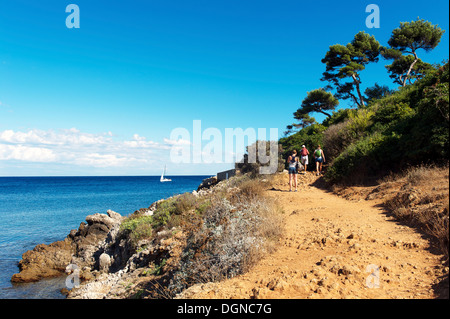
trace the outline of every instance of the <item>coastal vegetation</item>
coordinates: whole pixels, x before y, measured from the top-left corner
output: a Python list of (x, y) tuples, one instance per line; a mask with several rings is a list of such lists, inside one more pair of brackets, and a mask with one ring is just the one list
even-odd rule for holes
[[(172, 239), (179, 242), (180, 248), (176, 254), (164, 254), (156, 259), (160, 260), (149, 270), (144, 270), (143, 274), (152, 279), (145, 285), (153, 285), (158, 282), (158, 289), (155, 297), (173, 297), (187, 288), (198, 283), (215, 281), (233, 277), (246, 271), (264, 255), (274, 250), (276, 242), (282, 232), (283, 226), (281, 216), (283, 212), (276, 203), (266, 198), (263, 191), (271, 184), (269, 180), (254, 176), (249, 173), (231, 178), (216, 185), (213, 189), (190, 193), (186, 193), (156, 202), (149, 210), (141, 209), (130, 215), (121, 223), (118, 238), (127, 241), (131, 254), (140, 253), (155, 242)], [(155, 293), (156, 289), (144, 288), (145, 292), (140, 291), (140, 297)]]
[[(313, 150), (320, 143), (327, 157), (323, 179), (329, 187), (336, 189), (354, 186), (374, 186), (395, 175), (400, 180), (407, 176), (404, 188), (411, 189), (418, 186), (425, 178), (432, 185), (434, 177), (441, 176), (448, 179), (449, 147), (449, 65), (448, 60), (432, 65), (417, 57), (421, 49), (427, 53), (436, 47), (445, 31), (430, 22), (419, 18), (414, 21), (401, 23), (393, 32), (385, 48), (372, 36), (360, 31), (348, 45), (333, 44), (322, 61), (326, 67), (321, 80), (328, 82), (327, 87), (308, 92), (299, 109), (294, 112), (294, 117), (299, 123), (288, 125), (284, 137), (279, 140), (285, 159), (292, 151), (301, 149), (301, 144)], [(410, 206), (410, 202), (400, 195), (385, 203), (395, 215), (426, 231), (440, 242), (442, 252), (448, 257), (448, 187), (444, 193), (435, 194), (440, 199), (445, 198), (437, 207), (428, 207), (419, 213)], [(395, 89), (376, 83), (362, 93), (361, 78), (367, 65), (378, 61), (380, 57), (393, 62), (386, 66), (389, 76), (399, 87)], [(312, 116), (313, 112), (327, 115), (325, 120), (319, 124)], [(335, 110), (340, 101), (350, 100), (350, 107)], [(419, 202), (431, 203), (437, 199), (430, 195), (429, 200), (422, 198)]]
[[(418, 49), (429, 51), (437, 46), (444, 31), (429, 22), (417, 19), (394, 30), (388, 47), (384, 47), (372, 36), (360, 31), (347, 45), (331, 45), (322, 62), (326, 65), (322, 80), (328, 83), (326, 87), (311, 90), (294, 113), (295, 123), (287, 126), (286, 136), (279, 140), (277, 147), (258, 141), (248, 147), (243, 159), (234, 165), (240, 174), (218, 183), (202, 183), (198, 190), (161, 200), (124, 218), (110, 211), (108, 217), (101, 215), (88, 218), (88, 224), (73, 232), (63, 244), (69, 247), (65, 261), (72, 261), (73, 250), (84, 264), (82, 278), (88, 283), (80, 288), (74, 288), (69, 294), (69, 298), (175, 298), (194, 285), (226, 280), (247, 272), (266, 255), (275, 251), (285, 230), (286, 213), (276, 197), (268, 195), (268, 190), (281, 191), (288, 181), (282, 172), (289, 154), (305, 145), (311, 150), (319, 144), (323, 146), (327, 161), (323, 178), (314, 176), (308, 186), (316, 183), (343, 197), (359, 196), (363, 199), (378, 199), (397, 218), (419, 228), (437, 241), (442, 254), (448, 259), (449, 209), (448, 205), (449, 115), (449, 64), (431, 65), (418, 59)], [(381, 57), (393, 61), (386, 67), (390, 78), (401, 87), (393, 89), (376, 83), (362, 91), (361, 80), (368, 64), (378, 62)], [(342, 228), (337, 228), (332, 234), (318, 239), (302, 238), (311, 241), (306, 247), (345, 244), (359, 239), (353, 232), (342, 237)], [(251, 161), (250, 154), (257, 153), (276, 158), (278, 165), (272, 174), (261, 174), (261, 169), (269, 167), (269, 163)], [(331, 267), (337, 276), (343, 274), (347, 276), (361, 271), (339, 266)], [(308, 214), (291, 196), (289, 200), (295, 207), (288, 216)], [(336, 110), (340, 102), (350, 100), (351, 107)], [(298, 251), (302, 250), (300, 238), (290, 238)], [(264, 283), (265, 287), (272, 290), (281, 285), (278, 279), (275, 283)], [(320, 113), (326, 116), (322, 123), (317, 122), (312, 113)], [(81, 243), (91, 236), (88, 251)], [(375, 245), (380, 239), (372, 237), (368, 242)], [(295, 274), (307, 280), (312, 274)], [(315, 292), (327, 286), (322, 280)], [(310, 211), (327, 209), (318, 205)], [(33, 259), (44, 249), (34, 251)], [(54, 247), (46, 248), (54, 256)], [(349, 248), (358, 250), (354, 242)], [(262, 283), (266, 278), (258, 278)]]
[[(308, 92), (299, 109), (294, 112), (294, 117), (299, 123), (288, 125), (285, 137), (280, 139), (284, 159), (294, 149), (299, 150), (303, 144), (310, 148), (315, 148), (320, 143), (327, 155), (327, 169), (324, 178), (330, 183), (370, 183), (392, 172), (399, 172), (410, 166), (422, 164), (432, 164), (445, 165), (448, 161), (449, 102), (448, 98), (449, 82), (449, 68), (448, 60), (439, 65), (429, 65), (418, 58), (418, 50), (430, 51), (437, 46), (444, 31), (427, 21), (418, 19), (414, 21), (402, 23), (393, 31), (387, 47), (384, 47), (372, 36), (360, 31), (348, 45), (333, 44), (322, 61), (326, 67), (321, 80), (328, 82), (327, 87)], [(363, 92), (360, 86), (362, 74), (368, 64), (377, 62), (381, 56), (394, 62), (386, 67), (394, 83), (402, 85), (397, 89), (391, 89), (376, 83)], [(326, 119), (320, 124), (310, 115), (314, 113), (326, 114)], [(340, 101), (349, 100), (351, 107), (336, 109)]]
[[(364, 199), (383, 198), (382, 203), (399, 219), (419, 228), (437, 241), (448, 263), (448, 187), (442, 186), (442, 181), (448, 181), (449, 77), (449, 62), (431, 66), (418, 58), (418, 49), (429, 51), (437, 46), (444, 31), (428, 22), (418, 19), (394, 29), (388, 47), (384, 47), (372, 36), (360, 31), (347, 45), (336, 44), (330, 47), (323, 60), (325, 67), (322, 80), (328, 83), (327, 87), (310, 90), (293, 116), (297, 122), (287, 126), (286, 136), (280, 139), (277, 147), (258, 141), (248, 147), (243, 159), (234, 166), (241, 173), (217, 184), (207, 183), (196, 191), (179, 195), (153, 203), (148, 209), (140, 209), (123, 220), (120, 225), (116, 239), (103, 250), (122, 262), (113, 264), (109, 270), (118, 272), (113, 265), (120, 265), (127, 273), (117, 279), (114, 287), (127, 280), (133, 283), (118, 292), (111, 288), (103, 297), (140, 298), (174, 298), (196, 285), (222, 281), (247, 272), (266, 255), (275, 251), (285, 227), (286, 214), (274, 196), (268, 196), (268, 190), (278, 190), (272, 185), (279, 185), (287, 156), (293, 150), (299, 150), (303, 144), (312, 149), (322, 144), (328, 160), (322, 181), (329, 190), (344, 197), (358, 194), (354, 187), (365, 186), (359, 192)], [(361, 82), (367, 65), (378, 62), (381, 57), (393, 61), (386, 67), (391, 79), (401, 87), (394, 89), (376, 83), (362, 91)], [(250, 160), (255, 153), (277, 158), (278, 165), (272, 174), (261, 174), (261, 169), (267, 168), (269, 164)], [(312, 113), (321, 113), (327, 117), (321, 124), (317, 122)], [(351, 107), (336, 110), (340, 102), (350, 100)], [(355, 239), (355, 234), (350, 234), (345, 240)], [(76, 298), (78, 293), (75, 289), (70, 296)], [(328, 240), (321, 238), (320, 243), (324, 246)], [(437, 184), (428, 183), (430, 177)], [(278, 286), (270, 283), (266, 287)]]

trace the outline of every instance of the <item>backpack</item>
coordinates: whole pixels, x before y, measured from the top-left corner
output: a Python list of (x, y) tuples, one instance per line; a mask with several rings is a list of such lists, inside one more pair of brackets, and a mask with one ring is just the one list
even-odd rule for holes
[(322, 155), (321, 151), (322, 150), (318, 149), (314, 151), (316, 152), (314, 153), (316, 157), (321, 157)]

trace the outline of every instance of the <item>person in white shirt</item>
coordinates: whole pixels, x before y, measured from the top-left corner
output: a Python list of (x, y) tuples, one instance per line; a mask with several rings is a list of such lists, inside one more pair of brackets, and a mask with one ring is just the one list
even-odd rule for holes
[(290, 191), (292, 191), (292, 185), (294, 182), (295, 190), (296, 192), (297, 190), (297, 165), (299, 161), (299, 159), (297, 156), (297, 151), (295, 150), (293, 150), (291, 155), (288, 157), (289, 169), (289, 181)]
[(308, 163), (309, 165), (309, 152), (305, 145), (302, 145), (302, 148), (300, 152), (301, 160), (301, 162), (304, 167), (304, 174), (306, 174), (307, 168)]

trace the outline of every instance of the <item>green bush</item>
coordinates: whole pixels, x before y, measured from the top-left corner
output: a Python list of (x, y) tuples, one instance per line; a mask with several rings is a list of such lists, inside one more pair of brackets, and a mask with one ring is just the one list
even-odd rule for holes
[(323, 134), (323, 148), (326, 152), (328, 161), (331, 162), (344, 150), (350, 145), (368, 134), (368, 129), (372, 124), (372, 120), (374, 113), (374, 111), (367, 109), (362, 109), (358, 110), (353, 110), (353, 112), (348, 112), (348, 120), (330, 126)]
[(324, 133), (324, 147), (329, 153), (328, 159), (335, 157), (325, 176), (329, 182), (354, 182), (358, 183), (376, 176), (380, 177), (385, 174), (401, 170), (406, 166), (425, 164), (440, 164), (448, 162), (449, 156), (449, 148), (448, 63), (428, 73), (424, 78), (417, 81), (413, 84), (405, 87), (390, 95), (374, 101), (365, 109), (366, 113), (360, 111), (350, 112), (347, 120), (337, 125), (331, 125)]
[(132, 243), (135, 245), (142, 239), (151, 238), (153, 233), (153, 229), (152, 224), (153, 224), (153, 220), (152, 216), (140, 216), (136, 217), (130, 217), (123, 221), (120, 226), (120, 233), (128, 235)]
[(344, 122), (348, 119), (350, 118), (351, 114), (357, 112), (357, 109), (341, 109), (337, 111), (333, 111), (333, 113), (331, 117), (324, 120), (322, 124), (326, 127), (330, 127), (331, 125), (335, 125)]
[(156, 228), (161, 227), (165, 225), (170, 221), (171, 215), (175, 214), (177, 212), (176, 203), (176, 198), (170, 198), (165, 200), (158, 203), (154, 212), (153, 216), (153, 227)]
[[(328, 128), (321, 124), (314, 124), (309, 126), (290, 136), (282, 138), (279, 141), (282, 146), (283, 150), (282, 157), (286, 160), (292, 152), (294, 150), (300, 151), (302, 145), (305, 145), (307, 149), (312, 150), (316, 148), (318, 144), (323, 145), (323, 132)], [(312, 165), (309, 166), (312, 167)]]
[(388, 137), (378, 133), (366, 137), (349, 146), (334, 160), (333, 164), (328, 170), (326, 174), (325, 179), (330, 182), (339, 182), (362, 183), (372, 174), (379, 171), (380, 167), (386, 162), (386, 150), (393, 139), (397, 139), (397, 136)]
[(404, 119), (411, 117), (415, 114), (415, 111), (404, 102), (399, 102), (397, 103), (383, 103), (379, 106), (378, 106), (372, 119), (374, 123), (381, 124), (391, 124)]
[(373, 121), (374, 111), (370, 109), (361, 109), (355, 112), (349, 114), (349, 119), (347, 123), (347, 127), (346, 129), (348, 133), (352, 138), (356, 139), (368, 134), (368, 129)]
[(130, 217), (126, 219), (121, 223), (120, 227), (120, 231), (133, 232), (140, 225), (144, 223), (148, 224), (152, 224), (153, 220), (152, 216), (141, 216), (137, 217)]
[(155, 230), (165, 227), (169, 228), (181, 226), (185, 220), (182, 214), (195, 208), (198, 204), (194, 195), (190, 193), (186, 193), (181, 195), (158, 202), (155, 210), (152, 216), (146, 215), (142, 215), (140, 211), (136, 212), (123, 221), (120, 227), (120, 231), (124, 236), (128, 236), (131, 240), (133, 244), (137, 244), (138, 241), (147, 238), (151, 238)]

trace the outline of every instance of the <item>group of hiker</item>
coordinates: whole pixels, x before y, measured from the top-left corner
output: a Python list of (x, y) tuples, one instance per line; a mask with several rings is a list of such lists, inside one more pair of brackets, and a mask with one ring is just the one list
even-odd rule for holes
[[(296, 192), (297, 190), (297, 173), (301, 173), (306, 174), (307, 168), (308, 163), (309, 165), (309, 152), (305, 145), (302, 145), (302, 149), (300, 151), (300, 156), (297, 155), (297, 151), (293, 150), (291, 154), (288, 158), (289, 170), (289, 182), (290, 190), (291, 192), (294, 185)], [(323, 151), (319, 144), (313, 154), (316, 165), (316, 172), (317, 176), (322, 175), (322, 165), (325, 161), (325, 156)]]

